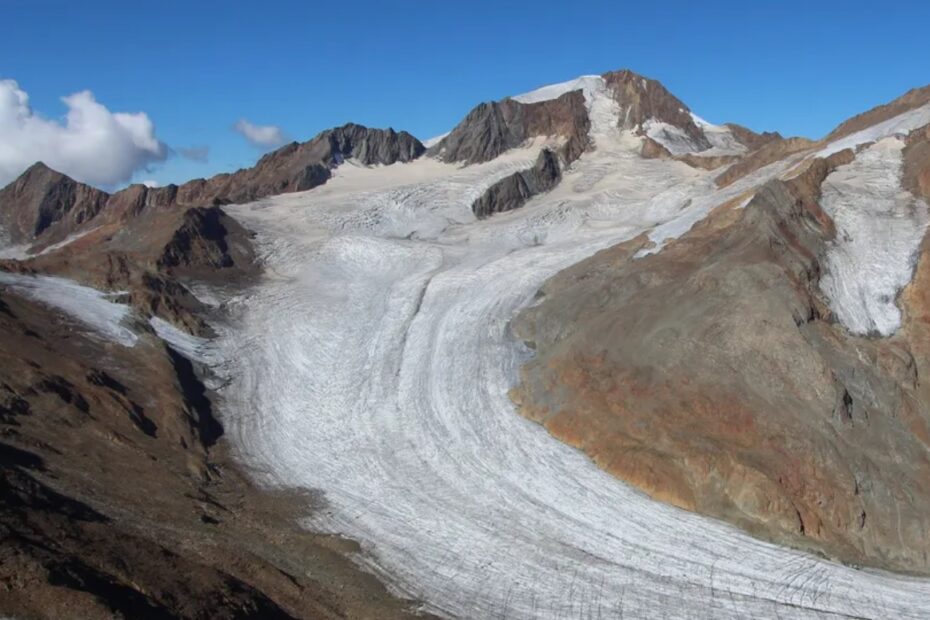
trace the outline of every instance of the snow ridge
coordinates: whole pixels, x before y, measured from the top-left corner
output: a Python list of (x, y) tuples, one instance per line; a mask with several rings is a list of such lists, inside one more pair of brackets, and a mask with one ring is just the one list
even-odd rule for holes
[(930, 123), (930, 102), (920, 107), (908, 111), (890, 119), (831, 142), (823, 149), (816, 154), (817, 157), (825, 157), (848, 148), (855, 148), (859, 145), (877, 141), (898, 134), (904, 134)]

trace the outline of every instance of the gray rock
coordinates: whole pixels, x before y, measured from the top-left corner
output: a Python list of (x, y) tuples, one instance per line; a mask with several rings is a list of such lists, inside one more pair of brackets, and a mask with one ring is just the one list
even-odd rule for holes
[(519, 146), (532, 137), (563, 137), (566, 141), (560, 152), (566, 163), (571, 163), (590, 147), (588, 136), (590, 124), (582, 91), (576, 90), (551, 100), (527, 104), (508, 99), (478, 105), (442, 140), (428, 150), (428, 154), (447, 162), (457, 162), (473, 164), (492, 160), (508, 150)]
[(521, 207), (531, 198), (536, 195), (550, 190), (561, 181), (561, 168), (557, 156), (550, 149), (544, 149), (540, 153), (533, 167), (513, 174), (499, 181), (488, 188), (482, 196), (473, 203), (472, 210), (478, 218), (483, 219), (495, 213), (505, 212)]

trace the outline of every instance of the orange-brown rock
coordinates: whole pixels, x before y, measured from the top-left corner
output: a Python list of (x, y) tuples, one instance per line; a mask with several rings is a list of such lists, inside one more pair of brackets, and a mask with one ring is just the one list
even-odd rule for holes
[(815, 147), (817, 143), (805, 138), (794, 137), (785, 139), (772, 141), (765, 144), (757, 150), (744, 156), (730, 166), (714, 179), (719, 187), (725, 187), (753, 172), (792, 155), (806, 151)]
[(698, 127), (685, 104), (673, 95), (659, 82), (628, 70), (620, 70), (606, 73), (602, 75), (614, 98), (622, 108), (620, 128), (634, 130), (638, 129), (648, 120), (653, 119), (664, 122), (679, 128), (702, 149), (710, 148), (711, 144), (704, 135), (703, 131)]
[(862, 130), (924, 105), (930, 102), (930, 85), (913, 89), (887, 104), (881, 105), (861, 114), (855, 116), (842, 123), (823, 139), (824, 142), (832, 141)]
[(914, 131), (908, 136), (907, 143), (903, 152), (903, 160), (902, 183), (903, 187), (918, 196), (930, 199), (930, 124)]
[(779, 141), (785, 139), (777, 132), (767, 132), (757, 133), (743, 126), (733, 123), (726, 123), (725, 125), (731, 132), (737, 140), (747, 147), (750, 152), (757, 150), (770, 143)]

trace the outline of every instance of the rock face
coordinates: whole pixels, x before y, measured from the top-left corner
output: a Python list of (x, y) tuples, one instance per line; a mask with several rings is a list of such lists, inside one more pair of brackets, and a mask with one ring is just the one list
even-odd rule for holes
[(777, 132), (767, 132), (757, 133), (747, 128), (734, 123), (726, 123), (725, 126), (731, 131), (738, 141), (747, 147), (749, 151), (754, 151), (770, 143), (779, 141), (785, 139)]
[(488, 217), (493, 214), (509, 211), (523, 206), (529, 199), (538, 194), (548, 191), (557, 185), (561, 179), (561, 168), (557, 157), (550, 149), (543, 149), (540, 153), (534, 166), (526, 170), (515, 173), (499, 181), (493, 185), (478, 199), (472, 204), (472, 210), (479, 219)]
[(574, 161), (588, 146), (588, 132), (590, 124), (582, 91), (577, 89), (550, 100), (525, 104), (512, 99), (479, 104), (441, 141), (429, 149), (428, 153), (444, 161), (474, 164), (488, 161), (534, 137), (562, 137), (565, 142), (559, 152), (567, 163)]
[(227, 174), (221, 174), (206, 180), (191, 181), (178, 188), (178, 203), (205, 206), (212, 204), (238, 203), (287, 192), (304, 191), (325, 183), (331, 175), (331, 170), (350, 157), (365, 165), (386, 165), (414, 160), (425, 152), (425, 147), (414, 137), (406, 132), (396, 132), (392, 129), (372, 129), (355, 124), (349, 124), (324, 131), (306, 143), (291, 143), (262, 157), (254, 167)]
[[(927, 354), (925, 241), (914, 282), (901, 296), (906, 327), (893, 338), (855, 337), (835, 320), (820, 289), (823, 258), (835, 235), (833, 220), (819, 207), (820, 185), (834, 167), (852, 161), (854, 152), (847, 150), (814, 162), (790, 181), (770, 180), (742, 212), (724, 204), (687, 234), (658, 253), (633, 260), (647, 240), (639, 238), (604, 251), (552, 278), (542, 289), (540, 303), (524, 311), (512, 324), (515, 332), (534, 346), (538, 355), (521, 370), (522, 384), (512, 395), (525, 415), (543, 424), (554, 435), (588, 453), (601, 467), (661, 500), (735, 523), (754, 534), (850, 562), (930, 574), (930, 556), (926, 536), (930, 523), (930, 404), (924, 390)], [(912, 179), (922, 179), (925, 149), (911, 140)]]
[(6, 231), (12, 243), (23, 243), (41, 235), (57, 225), (63, 229), (72, 229), (95, 217), (105, 205), (109, 194), (77, 182), (39, 162), (30, 167), (20, 177), (0, 191), (0, 228)]
[(719, 187), (724, 187), (749, 174), (773, 163), (795, 154), (810, 150), (818, 144), (805, 138), (789, 138), (769, 142), (734, 163), (716, 177), (715, 181)]
[(239, 265), (250, 265), (254, 258), (248, 240), (248, 234), (239, 223), (229, 217), (220, 209), (215, 207), (207, 208), (198, 207), (186, 210), (183, 214), (181, 224), (175, 230), (169, 242), (164, 245), (161, 256), (157, 260), (158, 266), (166, 269), (209, 270), (230, 268)]
[(621, 118), (620, 127), (624, 129), (640, 129), (648, 120), (655, 120), (669, 124), (681, 130), (702, 149), (708, 149), (712, 146), (705, 136), (703, 131), (695, 122), (686, 105), (674, 96), (658, 81), (646, 78), (629, 70), (622, 70), (606, 73), (602, 76), (610, 89), (613, 97), (621, 107)]
[(919, 88), (912, 89), (900, 97), (886, 104), (879, 106), (845, 121), (823, 139), (827, 141), (838, 139), (889, 120), (897, 116), (930, 103), (930, 85)]

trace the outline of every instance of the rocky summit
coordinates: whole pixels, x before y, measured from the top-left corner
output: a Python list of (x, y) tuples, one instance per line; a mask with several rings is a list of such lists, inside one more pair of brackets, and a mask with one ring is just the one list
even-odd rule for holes
[(347, 124), (268, 152), (252, 168), (160, 188), (134, 185), (108, 193), (36, 162), (0, 192), (0, 502), (0, 616), (41, 617), (311, 618), (500, 617), (688, 617), (926, 617), (930, 584), (930, 86), (844, 121), (824, 138), (791, 137), (703, 119), (654, 79), (622, 70), (578, 78), (475, 106), (447, 134), (424, 143), (406, 132)]

